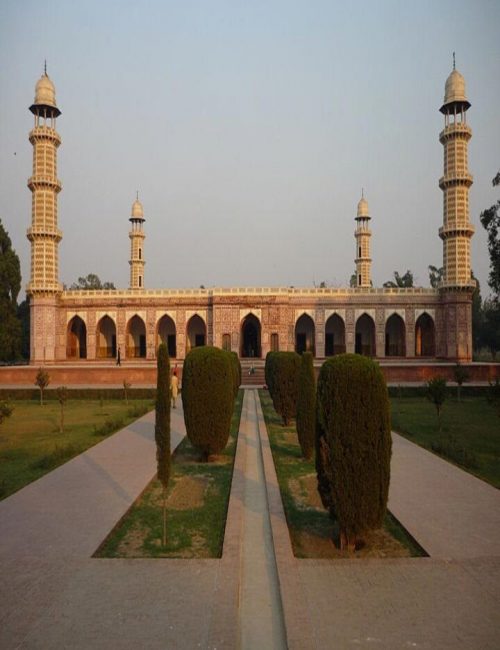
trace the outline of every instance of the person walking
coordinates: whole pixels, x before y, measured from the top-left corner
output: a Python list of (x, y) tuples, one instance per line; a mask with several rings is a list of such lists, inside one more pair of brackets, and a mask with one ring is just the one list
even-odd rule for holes
[(172, 406), (175, 410), (176, 406), (176, 399), (178, 395), (178, 390), (179, 384), (177, 374), (175, 370), (171, 378), (170, 384), (171, 398), (172, 402)]
[(117, 350), (116, 360), (116, 364), (117, 366), (121, 366), (121, 350), (119, 346)]

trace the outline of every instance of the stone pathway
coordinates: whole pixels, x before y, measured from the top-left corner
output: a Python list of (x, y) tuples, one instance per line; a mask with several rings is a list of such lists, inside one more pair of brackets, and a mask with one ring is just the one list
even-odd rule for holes
[[(395, 435), (390, 500), (392, 510), (432, 557), (391, 560), (297, 560), (293, 555), (260, 403), (255, 390), (246, 390), (221, 560), (119, 560), (91, 559), (92, 553), (155, 473), (154, 417), (152, 413), (0, 503), (0, 648), (180, 648), (266, 648), (315, 649), (359, 647), (486, 650), (498, 648), (500, 592), (499, 491)], [(185, 435), (182, 409), (172, 410), (172, 447)]]

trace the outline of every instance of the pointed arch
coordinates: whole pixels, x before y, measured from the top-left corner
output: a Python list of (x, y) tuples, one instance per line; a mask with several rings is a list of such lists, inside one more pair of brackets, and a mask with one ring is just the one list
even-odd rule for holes
[(68, 359), (83, 359), (87, 358), (87, 329), (84, 321), (80, 316), (76, 315), (69, 320), (67, 327), (67, 348), (66, 355)]
[(312, 352), (313, 356), (315, 355), (315, 324), (311, 316), (304, 312), (297, 320), (295, 326), (295, 351), (301, 354), (306, 351)]
[(251, 312), (241, 321), (240, 352), (240, 356), (243, 358), (259, 358), (262, 356), (261, 349), (261, 324), (259, 319)]
[(116, 325), (114, 321), (107, 313), (98, 322), (96, 329), (96, 356), (99, 358), (112, 358), (116, 356)]
[(156, 333), (156, 350), (161, 343), (167, 344), (168, 354), (170, 358), (176, 358), (177, 354), (176, 326), (174, 320), (168, 314), (164, 314), (157, 322)]
[(433, 318), (426, 312), (423, 312), (418, 318), (415, 324), (415, 356), (420, 357), (435, 357), (435, 326)]
[(327, 320), (325, 324), (325, 357), (331, 356), (338, 354), (345, 353), (346, 349), (345, 342), (345, 323), (341, 316), (337, 314), (332, 314)]
[(126, 358), (146, 358), (146, 329), (145, 324), (142, 318), (136, 314), (129, 319), (126, 328)]
[(355, 353), (372, 357), (376, 356), (375, 324), (373, 318), (366, 313), (362, 313), (356, 321), (355, 332)]
[(398, 313), (394, 313), (386, 320), (385, 331), (385, 357), (406, 357), (406, 327), (403, 319)]
[(186, 353), (188, 353), (192, 348), (206, 345), (207, 331), (206, 324), (202, 317), (195, 313), (189, 320), (186, 326)]

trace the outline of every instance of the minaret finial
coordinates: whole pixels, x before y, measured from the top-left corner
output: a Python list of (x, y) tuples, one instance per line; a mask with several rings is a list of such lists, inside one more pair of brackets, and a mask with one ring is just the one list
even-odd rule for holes
[(362, 197), (364, 200), (364, 189), (362, 186)]
[(44, 75), (47, 76), (47, 63), (45, 58), (44, 63)]
[(136, 191), (136, 200), (138, 200), (138, 193), (139, 193), (137, 189)]
[(456, 68), (455, 57), (455, 52), (453, 52), (453, 70), (457, 69)]

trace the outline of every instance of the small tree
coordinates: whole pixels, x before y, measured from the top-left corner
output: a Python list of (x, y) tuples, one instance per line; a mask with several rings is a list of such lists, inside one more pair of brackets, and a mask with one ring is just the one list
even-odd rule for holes
[(124, 398), (125, 400), (128, 405), (128, 392), (130, 389), (132, 385), (132, 384), (125, 379), (123, 380)]
[(11, 416), (14, 409), (13, 408), (10, 404), (3, 400), (1, 400), (0, 403), (0, 425), (9, 417)]
[(487, 392), (487, 401), (492, 405), (496, 412), (499, 418), (500, 416), (500, 383), (497, 377), (494, 383), (489, 382), (489, 386)]
[(316, 436), (316, 464), (318, 479), (318, 488), (324, 507), (328, 509), (332, 518), (338, 521), (340, 532), (340, 546), (342, 550), (354, 550), (364, 533), (381, 525), (385, 516), (390, 477), (391, 440), (389, 400), (385, 381), (379, 366), (369, 358), (353, 354), (344, 354), (333, 357), (324, 363), (320, 372), (317, 389)]
[(298, 394), (296, 423), (298, 438), (303, 457), (308, 460), (311, 459), (314, 446), (315, 428), (316, 393), (313, 360), (312, 352), (303, 352), (301, 359), (301, 364), (299, 378), (299, 387)]
[(37, 373), (35, 380), (35, 384), (40, 390), (40, 405), (43, 405), (43, 397), (45, 388), (49, 385), (50, 381), (50, 377), (47, 371), (40, 367)]
[(162, 483), (163, 491), (163, 536), (162, 541), (164, 547), (166, 544), (166, 499), (167, 491), (170, 475), (171, 454), (170, 449), (170, 364), (168, 354), (167, 345), (163, 343), (159, 345), (157, 360), (157, 390), (155, 414), (155, 438), (157, 450), (157, 472), (158, 480)]
[(454, 378), (457, 385), (457, 400), (460, 401), (461, 399), (461, 390), (462, 384), (470, 380), (470, 374), (467, 368), (458, 362), (454, 368)]
[(68, 390), (66, 386), (61, 386), (56, 389), (57, 396), (60, 406), (60, 433), (64, 433), (64, 407), (66, 402), (68, 398)]
[(436, 409), (439, 428), (439, 432), (441, 432), (441, 415), (442, 407), (447, 397), (447, 383), (445, 379), (439, 376), (433, 378), (426, 383), (426, 393), (427, 399), (433, 403)]
[(220, 453), (225, 447), (228, 441), (234, 404), (234, 385), (232, 363), (229, 355), (221, 349), (209, 346), (193, 348), (186, 357), (183, 370), (183, 376), (182, 399), (187, 435), (192, 445), (200, 451), (204, 461), (209, 460), (209, 456)]

